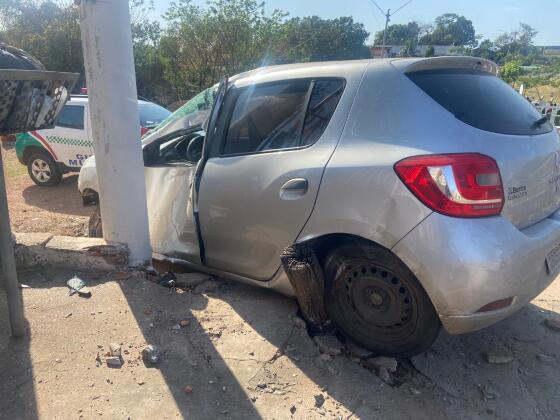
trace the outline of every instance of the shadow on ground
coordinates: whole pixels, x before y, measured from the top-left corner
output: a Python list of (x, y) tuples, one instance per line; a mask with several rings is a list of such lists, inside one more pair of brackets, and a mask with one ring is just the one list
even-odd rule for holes
[(84, 207), (82, 201), (77, 184), (78, 174), (70, 174), (64, 176), (60, 184), (52, 187), (40, 187), (34, 184), (23, 189), (22, 194), (24, 200), (27, 205), (41, 208), (50, 212), (57, 213), (80, 216), (89, 216), (92, 208)]
[[(21, 279), (31, 287), (23, 292), (30, 333), (25, 341), (16, 342), (8, 338), (6, 325), (0, 326), (0, 352), (7, 356), (0, 359), (1, 384), (0, 414), (12, 418), (99, 416), (122, 417), (252, 418), (310, 418), (326, 416), (330, 418), (558, 418), (560, 414), (560, 369), (557, 357), (560, 335), (540, 324), (553, 313), (532, 304), (507, 320), (484, 331), (457, 337), (442, 334), (431, 350), (408, 361), (401, 361), (411, 372), (399, 388), (387, 386), (374, 374), (344, 356), (337, 356), (331, 362), (323, 359), (304, 329), (296, 328), (289, 317), (298, 311), (294, 301), (269, 291), (223, 281), (216, 290), (203, 294), (167, 289), (137, 277), (119, 281), (82, 273), (92, 290), (92, 297), (86, 300), (67, 296), (65, 281), (74, 273), (66, 272), (31, 273)], [(123, 342), (126, 364), (120, 370), (95, 365), (95, 353), (105, 351), (109, 342)], [(163, 354), (157, 366), (146, 365), (137, 357), (146, 342), (158, 346)], [(514, 361), (503, 365), (489, 365), (483, 356), (488, 351), (507, 351), (514, 355)], [(189, 325), (176, 330), (172, 327), (180, 320), (189, 321)], [(542, 362), (538, 354), (552, 355), (553, 362)], [(316, 402), (320, 394), (325, 403)], [(6, 319), (3, 305), (0, 314)]]

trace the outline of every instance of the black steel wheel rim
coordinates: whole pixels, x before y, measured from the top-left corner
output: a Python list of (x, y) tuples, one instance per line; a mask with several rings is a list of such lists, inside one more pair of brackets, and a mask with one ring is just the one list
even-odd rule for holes
[(388, 339), (394, 337), (400, 339), (405, 338), (413, 333), (418, 315), (417, 310), (416, 300), (407, 282), (387, 268), (378, 266), (369, 261), (357, 261), (346, 265), (340, 273), (337, 290), (338, 306), (347, 318), (373, 333), (384, 336)]

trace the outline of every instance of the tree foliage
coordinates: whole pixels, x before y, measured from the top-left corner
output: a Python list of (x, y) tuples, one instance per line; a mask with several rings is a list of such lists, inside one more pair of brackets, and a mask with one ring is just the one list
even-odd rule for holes
[(476, 36), (474, 27), (472, 22), (463, 16), (452, 13), (447, 13), (439, 16), (435, 19), (435, 25), (432, 31), (426, 34), (420, 39), (420, 43), (424, 44), (439, 45), (465, 46), (470, 47), (476, 45)]

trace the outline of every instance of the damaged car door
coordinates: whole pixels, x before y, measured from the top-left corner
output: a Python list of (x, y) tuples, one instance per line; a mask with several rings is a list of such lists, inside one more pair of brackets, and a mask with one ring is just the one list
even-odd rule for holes
[[(312, 211), (324, 168), (336, 145), (336, 137), (323, 135), (344, 89), (344, 81), (340, 79), (293, 79), (239, 87), (234, 85), (228, 90), (215, 125), (210, 124), (211, 135), (200, 181), (197, 201), (200, 233), (203, 246), (203, 256), (206, 266), (258, 280), (269, 280), (279, 268), (279, 257), (283, 250), (295, 240)], [(323, 137), (330, 137), (329, 141), (321, 141)]]
[(188, 260), (199, 263), (199, 247), (193, 209), (193, 203), (191, 187), (193, 183), (196, 168), (204, 140), (204, 132), (189, 130), (179, 130), (163, 137), (144, 148), (144, 152), (146, 187), (151, 241), (154, 253)]

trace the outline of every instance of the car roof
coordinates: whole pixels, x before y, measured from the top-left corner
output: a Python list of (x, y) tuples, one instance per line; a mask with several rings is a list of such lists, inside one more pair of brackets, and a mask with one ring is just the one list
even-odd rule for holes
[(497, 66), (490, 61), (475, 57), (453, 56), (434, 57), (371, 59), (301, 63), (265, 66), (230, 77), (230, 82), (236, 86), (240, 87), (256, 83), (263, 83), (271, 81), (300, 78), (325, 77), (342, 77), (361, 76), (366, 68), (375, 69), (376, 67), (383, 68), (389, 63), (399, 71), (431, 69), (445, 67), (476, 67), (489, 72), (496, 72)]

